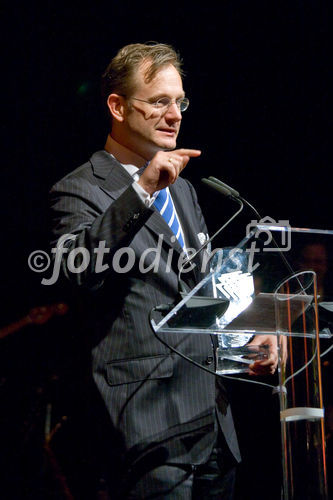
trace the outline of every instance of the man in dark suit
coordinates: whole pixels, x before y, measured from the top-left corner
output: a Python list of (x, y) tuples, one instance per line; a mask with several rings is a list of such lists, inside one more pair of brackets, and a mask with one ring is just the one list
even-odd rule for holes
[[(155, 338), (149, 325), (149, 313), (155, 305), (174, 303), (178, 295), (179, 256), (184, 256), (189, 248), (198, 249), (207, 230), (193, 187), (179, 175), (191, 158), (199, 157), (201, 151), (190, 149), (175, 149), (183, 111), (189, 106), (183, 89), (179, 57), (171, 47), (163, 44), (147, 45), (134, 43), (120, 50), (103, 75), (103, 88), (111, 119), (111, 131), (104, 150), (94, 154), (89, 161), (56, 184), (51, 191), (54, 240), (80, 261), (63, 260), (62, 270), (66, 277), (80, 287), (90, 290), (89, 312), (93, 320), (91, 328), (93, 377), (107, 415), (102, 433), (108, 450), (106, 455), (111, 465), (107, 472), (111, 498), (193, 498), (232, 498), (235, 465), (240, 459), (232, 418), (224, 389), (214, 376), (214, 340), (207, 335), (185, 335), (175, 334), (164, 337), (166, 342), (213, 372), (204, 371), (178, 356)], [(162, 190), (166, 195), (163, 209), (170, 208), (170, 221), (164, 219), (162, 207), (153, 205)], [(185, 273), (189, 286), (193, 286), (201, 277), (195, 272)], [(158, 266), (154, 260), (156, 253), (146, 250), (158, 248)], [(203, 256), (199, 253), (196, 263), (200, 263)]]

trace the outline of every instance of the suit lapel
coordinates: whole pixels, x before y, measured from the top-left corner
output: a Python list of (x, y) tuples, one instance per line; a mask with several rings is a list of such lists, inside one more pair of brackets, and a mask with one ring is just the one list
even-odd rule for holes
[(133, 181), (132, 176), (121, 165), (118, 161), (105, 151), (99, 151), (92, 156), (91, 161), (93, 172), (98, 181), (99, 186), (113, 199), (117, 199), (127, 188)]

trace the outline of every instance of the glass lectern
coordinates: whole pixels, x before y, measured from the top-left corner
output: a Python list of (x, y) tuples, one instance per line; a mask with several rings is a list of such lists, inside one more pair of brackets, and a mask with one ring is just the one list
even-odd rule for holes
[(273, 335), (277, 338), (279, 383), (275, 390), (279, 392), (282, 447), (282, 466), (283, 474), (282, 497), (286, 500), (303, 499), (328, 499), (325, 451), (324, 410), (321, 376), (320, 344), (323, 338), (329, 345), (332, 335), (329, 322), (321, 322), (318, 311), (322, 306), (330, 310), (330, 304), (322, 294), (322, 276), (317, 276), (315, 266), (307, 268), (304, 259), (304, 249), (319, 238), (333, 242), (333, 231), (295, 228), (265, 223), (253, 225), (241, 242), (233, 247), (215, 250), (204, 263), (207, 267), (207, 272), (201, 282), (181, 298), (171, 311), (153, 313), (152, 327), (161, 338), (163, 333), (209, 334), (217, 335), (216, 366), (216, 377), (246, 372), (254, 359), (262, 359), (270, 354), (263, 349), (252, 350), (252, 343), (257, 335)]

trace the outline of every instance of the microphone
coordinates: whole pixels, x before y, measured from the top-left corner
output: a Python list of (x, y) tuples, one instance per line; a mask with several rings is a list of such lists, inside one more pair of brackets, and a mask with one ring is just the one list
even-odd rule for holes
[[(237, 197), (235, 198), (240, 198), (240, 195), (238, 191), (224, 183), (220, 180), (212, 176), (211, 175), (208, 179), (210, 182), (218, 186), (219, 186), (225, 190), (230, 192), (232, 196)], [(207, 181), (207, 179), (202, 179), (203, 182)]]
[(241, 200), (256, 214), (259, 219), (263, 219), (259, 213), (254, 206), (245, 199), (244, 198), (240, 196), (239, 192), (237, 191), (233, 188), (229, 186), (225, 183), (218, 179), (212, 176), (211, 175), (208, 179), (211, 183), (215, 184), (217, 190), (219, 185), (220, 189), (221, 188), (229, 191), (233, 197), (237, 198)]
[[(246, 204), (256, 215), (259, 219), (259, 223), (262, 218), (260, 214), (252, 204), (242, 197), (240, 195), (238, 191), (237, 191), (220, 180), (212, 176), (211, 175), (208, 179), (210, 187), (215, 186), (215, 189), (221, 192), (228, 191), (233, 199), (236, 199)], [(274, 245), (279, 253), (282, 260), (289, 272), (294, 276), (295, 272), (289, 263), (284, 254), (279, 247), (273, 235), (272, 236), (272, 240)], [(298, 279), (298, 281), (301, 286), (301, 290), (303, 287)]]
[(227, 185), (223, 185), (223, 183), (218, 183), (213, 180), (215, 178), (211, 177), (213, 178), (205, 179), (207, 178), (202, 178), (201, 181), (202, 182), (207, 185), (213, 189), (218, 191), (222, 194), (228, 197), (232, 197), (234, 196), (232, 193), (232, 192)]

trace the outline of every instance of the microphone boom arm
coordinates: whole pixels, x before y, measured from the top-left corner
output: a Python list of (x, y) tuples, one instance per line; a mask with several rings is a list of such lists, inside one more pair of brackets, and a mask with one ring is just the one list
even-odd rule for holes
[(234, 196), (229, 189), (222, 186), (217, 187), (215, 183), (207, 179), (201, 179), (204, 183), (213, 189), (216, 190), (235, 201), (240, 205), (240, 208), (233, 214), (231, 218), (230, 218), (203, 244), (199, 248), (195, 253), (184, 262), (179, 271), (178, 276), (178, 282), (182, 289), (182, 283), (180, 278), (181, 274), (186, 266), (206, 247), (217, 237), (219, 233), (227, 227), (240, 213), (243, 209), (244, 205), (243, 200), (239, 198)]

